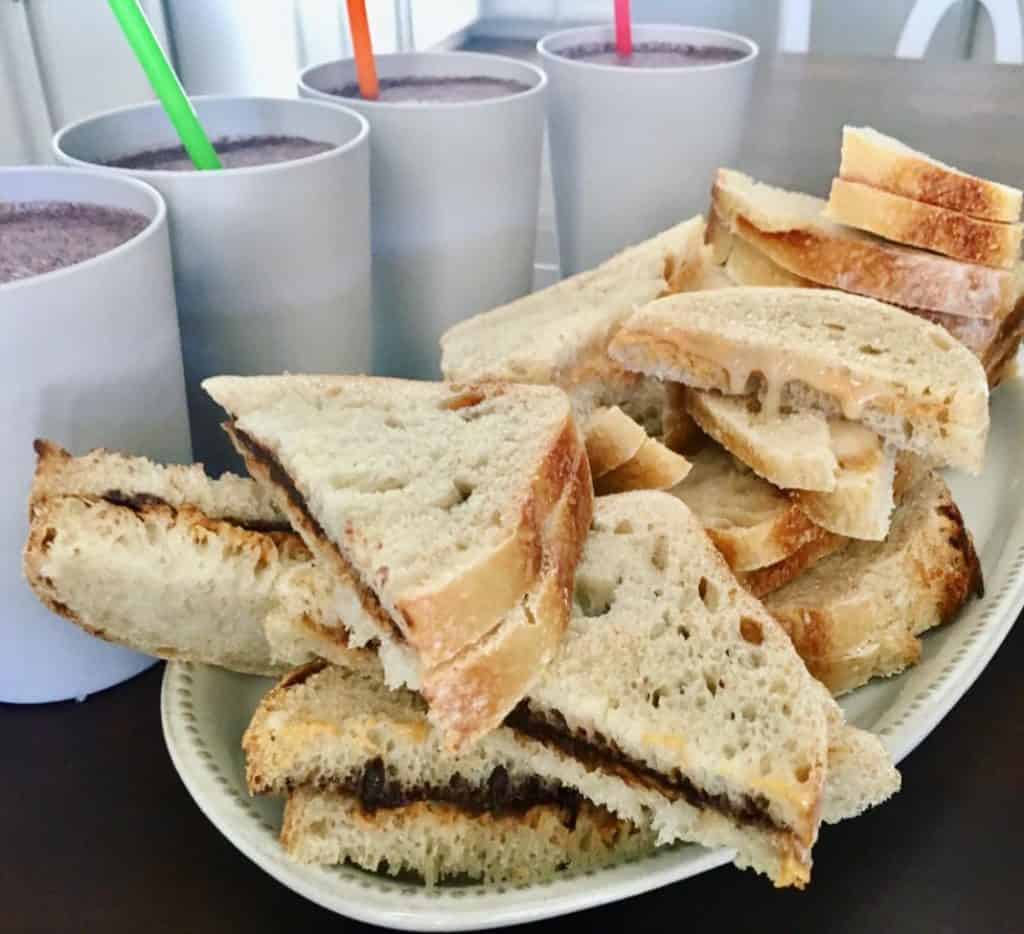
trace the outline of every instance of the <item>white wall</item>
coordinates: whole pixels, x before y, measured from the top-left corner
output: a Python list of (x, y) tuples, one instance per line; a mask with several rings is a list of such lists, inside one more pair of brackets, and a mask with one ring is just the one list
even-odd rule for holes
[[(49, 138), (56, 129), (87, 114), (152, 99), (152, 92), (106, 3), (74, 0), (33, 0), (29, 3), (13, 3), (0, 1), (0, 163), (50, 161)], [(166, 46), (167, 37), (160, 0), (142, 0), (159, 40)]]

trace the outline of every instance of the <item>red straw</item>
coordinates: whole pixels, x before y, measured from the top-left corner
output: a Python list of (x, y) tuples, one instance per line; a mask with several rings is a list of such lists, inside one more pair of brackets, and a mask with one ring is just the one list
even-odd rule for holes
[(366, 9), (364, 0), (347, 0), (347, 8), (353, 46), (357, 77), (361, 98), (373, 100), (379, 98), (379, 88)]
[(633, 51), (631, 29), (630, 5), (629, 0), (614, 0), (615, 29), (616, 33), (616, 46), (618, 55), (624, 57), (630, 57)]

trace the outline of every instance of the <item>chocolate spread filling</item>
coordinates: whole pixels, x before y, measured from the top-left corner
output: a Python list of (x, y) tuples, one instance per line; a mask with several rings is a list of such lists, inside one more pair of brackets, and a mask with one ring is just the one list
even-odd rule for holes
[(355, 797), (364, 811), (372, 815), (377, 810), (398, 808), (419, 802), (438, 802), (448, 804), (476, 817), (485, 813), (504, 816), (525, 814), (530, 808), (540, 805), (554, 806), (561, 810), (563, 823), (569, 829), (574, 829), (583, 798), (573, 790), (552, 782), (546, 782), (537, 776), (512, 780), (504, 766), (495, 766), (484, 785), (473, 785), (457, 773), (443, 786), (419, 785), (407, 787), (389, 778), (382, 757), (375, 757), (365, 763), (361, 769), (342, 780), (323, 780), (313, 783), (318, 790), (336, 792)]
[[(283, 491), (291, 504), (303, 517), (316, 537), (336, 553), (340, 562), (350, 568), (350, 563), (342, 554), (336, 543), (329, 538), (322, 526), (310, 511), (303, 495), (271, 451), (232, 423), (231, 427), (235, 437), (244, 446), (251, 457), (266, 467), (271, 481)], [(388, 628), (397, 642), (405, 642), (405, 636), (388, 614), (384, 611), (372, 590), (364, 585), (353, 569), (350, 577), (358, 592), (360, 602), (366, 612)]]
[[(129, 493), (116, 489), (110, 489), (103, 494), (102, 498), (113, 505), (125, 507), (139, 514), (149, 508), (163, 506), (175, 511), (175, 507), (163, 498), (149, 493)], [(262, 533), (282, 532), (289, 533), (293, 530), (287, 522), (281, 522), (254, 520), (245, 520), (229, 516), (220, 516), (215, 518), (247, 531)]]
[(614, 775), (630, 785), (654, 789), (672, 801), (683, 799), (694, 808), (719, 812), (741, 824), (753, 825), (769, 831), (791, 832), (768, 813), (768, 801), (762, 796), (744, 796), (738, 801), (723, 794), (712, 794), (698, 787), (677, 769), (668, 775), (660, 773), (625, 754), (614, 742), (597, 733), (592, 737), (580, 731), (572, 731), (559, 711), (541, 713), (531, 709), (527, 700), (522, 700), (506, 719), (505, 726), (552, 747), (581, 762), (588, 771), (598, 770)]

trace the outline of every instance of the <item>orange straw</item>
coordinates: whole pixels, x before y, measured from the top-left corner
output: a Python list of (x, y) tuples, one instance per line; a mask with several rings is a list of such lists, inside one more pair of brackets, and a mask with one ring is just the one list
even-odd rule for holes
[(379, 96), (379, 88), (366, 9), (364, 0), (347, 0), (347, 8), (353, 46), (358, 84), (362, 98), (375, 101)]

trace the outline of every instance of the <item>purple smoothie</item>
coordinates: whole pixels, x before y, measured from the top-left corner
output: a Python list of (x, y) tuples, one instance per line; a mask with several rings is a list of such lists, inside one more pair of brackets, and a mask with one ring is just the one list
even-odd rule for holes
[[(518, 81), (485, 76), (437, 76), (385, 78), (379, 81), (380, 94), (376, 101), (384, 103), (456, 103), (488, 100), (518, 94), (530, 90), (530, 85)], [(357, 82), (352, 82), (339, 88), (330, 89), (328, 93), (341, 97), (362, 99)]]
[[(315, 141), (304, 137), (275, 135), (215, 139), (213, 143), (224, 168), (245, 168), (287, 162), (319, 154), (335, 148), (335, 144)], [(194, 166), (182, 146), (145, 150), (105, 162), (107, 166), (133, 170), (194, 171)]]
[(733, 62), (746, 57), (749, 52), (722, 46), (653, 41), (649, 42), (634, 43), (632, 55), (625, 57), (619, 56), (614, 42), (587, 43), (557, 50), (556, 54), (564, 58), (589, 64), (642, 68), (670, 68), (693, 67)]
[(51, 201), (0, 203), (0, 284), (39, 275), (70, 266), (103, 254), (130, 240), (148, 226), (149, 220), (137, 212), (83, 203)]

